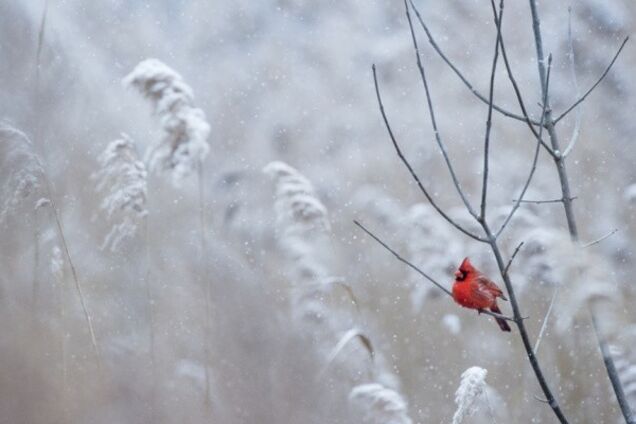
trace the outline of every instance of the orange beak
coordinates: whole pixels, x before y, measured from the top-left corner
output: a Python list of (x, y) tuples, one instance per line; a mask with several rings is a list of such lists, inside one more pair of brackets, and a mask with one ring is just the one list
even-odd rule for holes
[(455, 277), (459, 279), (463, 277), (463, 273), (459, 270), (457, 270), (457, 272), (456, 270), (454, 274), (455, 276)]

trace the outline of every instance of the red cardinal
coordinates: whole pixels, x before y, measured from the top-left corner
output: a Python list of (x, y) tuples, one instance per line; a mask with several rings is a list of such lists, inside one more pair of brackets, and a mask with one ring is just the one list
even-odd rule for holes
[[(488, 309), (494, 313), (502, 314), (496, 302), (497, 297), (507, 300), (502, 291), (496, 284), (485, 276), (471, 264), (469, 259), (465, 258), (455, 273), (456, 278), (452, 288), (452, 294), (455, 302), (464, 307), (478, 310), (483, 309)], [(499, 318), (495, 318), (502, 331), (510, 332), (511, 330), (506, 320)]]

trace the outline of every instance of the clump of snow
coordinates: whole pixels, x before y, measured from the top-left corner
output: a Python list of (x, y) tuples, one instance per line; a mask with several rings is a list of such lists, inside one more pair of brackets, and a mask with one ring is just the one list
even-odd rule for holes
[(274, 207), (278, 226), (280, 230), (279, 242), (289, 262), (292, 273), (292, 278), (297, 285), (294, 304), (294, 311), (302, 320), (322, 323), (328, 314), (324, 307), (325, 297), (331, 289), (329, 282), (331, 281), (321, 259), (320, 251), (324, 250), (321, 244), (329, 228), (327, 209), (318, 198), (311, 182), (297, 170), (282, 162), (270, 162), (262, 171), (274, 180), (276, 193)]
[(487, 375), (487, 370), (483, 368), (475, 366), (465, 370), (461, 377), (461, 381), (455, 395), (455, 401), (457, 409), (453, 417), (453, 424), (461, 424), (465, 418), (474, 414), (478, 408), (477, 399), (483, 394), (486, 387), (485, 379)]
[(358, 405), (364, 412), (363, 420), (368, 423), (387, 424), (411, 424), (412, 420), (408, 415), (407, 404), (401, 395), (397, 392), (378, 383), (370, 383), (356, 386), (351, 391), (349, 397), (350, 401)]
[(276, 212), (279, 223), (285, 225), (288, 231), (296, 232), (314, 229), (329, 230), (329, 223), (327, 217), (327, 209), (318, 198), (311, 182), (294, 168), (280, 161), (276, 161), (269, 164), (262, 170), (276, 182)]
[(135, 235), (139, 225), (139, 221), (147, 215), (146, 203), (147, 189), (147, 174), (145, 166), (138, 158), (134, 143), (128, 135), (122, 134), (120, 138), (109, 143), (98, 159), (100, 169), (92, 177), (97, 183), (97, 191), (105, 195), (99, 206), (113, 226), (105, 238), (102, 247), (116, 250), (123, 240)]
[(450, 333), (455, 335), (460, 333), (461, 329), (461, 321), (457, 315), (453, 314), (446, 314), (442, 319), (442, 323), (444, 326)]
[(150, 171), (167, 171), (171, 172), (173, 182), (176, 186), (180, 186), (183, 179), (191, 175), (205, 158), (210, 150), (207, 140), (210, 132), (210, 127), (202, 110), (194, 107), (194, 97), (191, 89), (183, 80), (179, 74), (157, 59), (147, 59), (138, 64), (123, 80), (124, 85), (136, 88), (145, 97), (153, 103), (155, 113), (159, 116), (163, 132), (161, 139), (150, 148), (145, 157)]

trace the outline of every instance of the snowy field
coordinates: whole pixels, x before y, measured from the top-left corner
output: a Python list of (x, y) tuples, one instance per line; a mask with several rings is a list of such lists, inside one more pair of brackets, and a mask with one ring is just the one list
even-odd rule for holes
[(0, 423), (221, 423), (288, 424), (365, 423), (635, 423), (636, 401), (636, 48), (628, 37), (636, 28), (636, 3), (631, 0), (512, 1), (442, 0), (223, 0), (0, 0), (0, 398)]

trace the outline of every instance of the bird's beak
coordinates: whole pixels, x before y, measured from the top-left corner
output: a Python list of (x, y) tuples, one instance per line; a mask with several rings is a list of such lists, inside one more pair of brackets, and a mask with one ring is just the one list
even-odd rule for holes
[(461, 277), (462, 279), (463, 274), (460, 270), (456, 270), (454, 274), (456, 278), (460, 279)]

